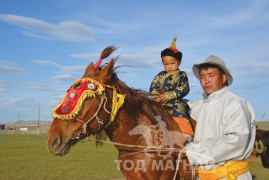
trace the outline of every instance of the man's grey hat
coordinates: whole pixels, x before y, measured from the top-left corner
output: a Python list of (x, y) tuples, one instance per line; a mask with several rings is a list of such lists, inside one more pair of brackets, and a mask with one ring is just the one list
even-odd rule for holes
[(199, 66), (206, 64), (210, 64), (215, 65), (222, 69), (225, 73), (227, 75), (227, 79), (228, 87), (231, 83), (232, 85), (233, 78), (231, 74), (227, 68), (223, 60), (216, 56), (212, 55), (211, 55), (202, 63), (198, 64), (194, 64), (192, 69), (195, 76), (199, 79), (200, 79), (199, 68)]

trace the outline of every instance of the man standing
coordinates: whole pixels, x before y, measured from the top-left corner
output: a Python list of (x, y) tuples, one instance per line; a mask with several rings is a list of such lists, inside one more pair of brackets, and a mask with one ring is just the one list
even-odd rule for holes
[(186, 154), (191, 164), (198, 166), (199, 179), (213, 180), (214, 179), (252, 179), (250, 172), (248, 170), (248, 164), (246, 159), (251, 153), (254, 145), (256, 129), (255, 128), (255, 116), (252, 108), (249, 103), (245, 100), (232, 93), (228, 90), (228, 86), (232, 83), (233, 79), (224, 62), (218, 57), (211, 55), (202, 63), (193, 66), (193, 71), (195, 75), (199, 80), (204, 92), (201, 100), (194, 102), (190, 101), (189, 104), (191, 110), (190, 114), (193, 119), (197, 121), (195, 132), (194, 141), (186, 145)]

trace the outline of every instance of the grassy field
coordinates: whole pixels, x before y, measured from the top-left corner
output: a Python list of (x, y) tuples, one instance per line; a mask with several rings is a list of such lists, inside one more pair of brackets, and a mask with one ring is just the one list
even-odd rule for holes
[(268, 130), (269, 130), (269, 121), (265, 121), (263, 122), (256, 122), (257, 128), (257, 129)]
[[(45, 135), (0, 135), (0, 180), (27, 179), (49, 180), (66, 179), (97, 180), (116, 179), (123, 178), (114, 161), (117, 159), (117, 152), (112, 145), (106, 144), (101, 148), (96, 149), (93, 142), (78, 143), (70, 152), (69, 154), (61, 158), (49, 154), (46, 149), (45, 139)], [(269, 176), (269, 169), (264, 169), (261, 164), (260, 158), (250, 158), (250, 170), (255, 180), (267, 180)]]
[(105, 145), (101, 148), (96, 148), (93, 142), (78, 143), (70, 152), (69, 154), (61, 158), (60, 158), (48, 153), (46, 147), (46, 139), (45, 135), (0, 135), (0, 179), (3, 180), (22, 179), (49, 180), (66, 179), (97, 180), (114, 179), (112, 178), (122, 177), (121, 173), (117, 169), (116, 163), (114, 161), (117, 157), (116, 149), (110, 145)]

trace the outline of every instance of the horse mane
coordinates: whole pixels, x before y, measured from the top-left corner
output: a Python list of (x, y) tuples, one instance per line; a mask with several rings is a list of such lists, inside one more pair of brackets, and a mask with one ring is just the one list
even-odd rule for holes
[(138, 92), (141, 92), (141, 90), (133, 88), (128, 87), (124, 82), (120, 81), (115, 70), (118, 67), (114, 68), (114, 69), (112, 74), (110, 83), (113, 84), (116, 89), (118, 93), (127, 95), (125, 97), (125, 102), (123, 106), (126, 110), (126, 112), (133, 121), (135, 121), (139, 120), (138, 116), (142, 114), (146, 116), (151, 122), (151, 123), (155, 124), (157, 123), (156, 118), (156, 116), (160, 116), (162, 120), (166, 122), (167, 126), (171, 128), (170, 122), (172, 118), (165, 108), (165, 107), (158, 103), (146, 97), (146, 96)]
[[(115, 70), (119, 67), (115, 67), (112, 72), (109, 84), (112, 84), (116, 89), (118, 93), (125, 94), (125, 102), (122, 107), (126, 109), (127, 116), (128, 115), (133, 121), (137, 121), (141, 118), (137, 117), (142, 114), (143, 115), (144, 115), (150, 120), (152, 124), (156, 124), (157, 123), (156, 118), (156, 116), (160, 116), (162, 120), (166, 122), (167, 126), (171, 128), (170, 122), (172, 118), (164, 106), (148, 98), (144, 95), (144, 97), (141, 93), (140, 94), (138, 89), (131, 88), (127, 86), (124, 82), (120, 81)], [(103, 59), (107, 57), (114, 52), (117, 48), (118, 47), (113, 46), (109, 46), (103, 50), (101, 54), (100, 58)], [(97, 68), (100, 70), (104, 67), (104, 65), (100, 67)], [(112, 60), (118, 61), (118, 57)]]

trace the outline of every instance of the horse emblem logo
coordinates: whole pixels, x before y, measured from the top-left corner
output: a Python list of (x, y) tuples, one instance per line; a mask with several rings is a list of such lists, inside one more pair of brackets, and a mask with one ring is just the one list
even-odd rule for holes
[[(129, 135), (142, 135), (147, 145), (144, 151), (147, 152), (147, 150), (152, 149), (157, 149), (159, 155), (161, 155), (161, 151), (166, 148), (169, 149), (174, 149), (175, 147), (182, 148), (184, 147), (185, 138), (183, 134), (181, 132), (175, 131), (171, 131), (167, 130), (165, 121), (162, 121), (160, 116), (156, 116), (155, 118), (158, 124), (149, 126), (145, 124), (147, 123), (142, 123), (137, 126), (128, 132)], [(169, 155), (173, 152), (171, 151), (170, 151)]]

